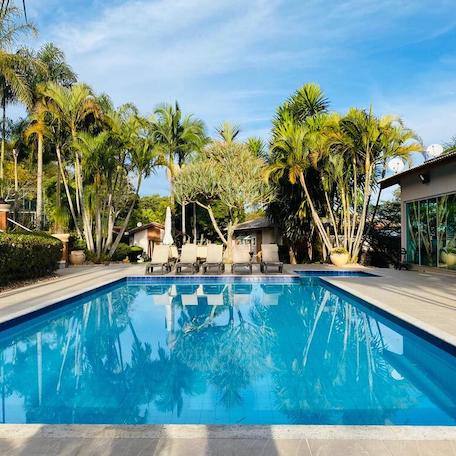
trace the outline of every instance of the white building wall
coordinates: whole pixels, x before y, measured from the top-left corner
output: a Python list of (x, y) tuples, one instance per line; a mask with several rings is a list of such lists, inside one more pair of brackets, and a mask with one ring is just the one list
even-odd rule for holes
[(142, 230), (135, 233), (134, 233), (133, 237), (130, 237), (130, 245), (135, 245), (139, 246), (143, 248), (144, 252), (148, 253), (148, 230)]

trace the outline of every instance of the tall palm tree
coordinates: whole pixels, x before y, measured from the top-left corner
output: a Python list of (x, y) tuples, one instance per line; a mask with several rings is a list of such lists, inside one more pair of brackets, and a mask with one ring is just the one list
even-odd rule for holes
[[(64, 53), (52, 43), (45, 43), (36, 54), (30, 53), (30, 57), (38, 61), (41, 65), (28, 73), (29, 85), (31, 89), (31, 104), (29, 109), (31, 116), (31, 128), (27, 133), (28, 137), (32, 132), (35, 134), (37, 142), (37, 194), (36, 217), (36, 228), (41, 230), (43, 205), (42, 200), (42, 195), (43, 191), (42, 184), (44, 130), (46, 127), (45, 116), (46, 114), (44, 96), (42, 90), (42, 86), (48, 82), (53, 82), (64, 87), (69, 87), (77, 81), (76, 75), (69, 64), (66, 62)], [(60, 183), (60, 176), (57, 177)]]
[(30, 67), (37, 66), (37, 62), (28, 56), (13, 50), (18, 40), (21, 36), (36, 31), (35, 27), (31, 24), (19, 23), (20, 14), (18, 9), (7, 2), (2, 5), (0, 12), (0, 93), (2, 112), (2, 138), (0, 156), (0, 182), (4, 176), (5, 145), (6, 137), (6, 107), (9, 102), (16, 99), (28, 106), (32, 103), (31, 90), (25, 75)]
[[(75, 143), (78, 132), (86, 129), (86, 123), (89, 117), (94, 118), (102, 117), (102, 113), (95, 97), (92, 91), (87, 85), (79, 83), (69, 87), (64, 87), (54, 82), (50, 82), (40, 89), (45, 102), (46, 110), (50, 114), (51, 121), (60, 123), (60, 125), (68, 130), (72, 142)], [(87, 233), (91, 232), (90, 220), (87, 213), (84, 209), (83, 180), (81, 165), (81, 153), (70, 147), (74, 169), (77, 214), (82, 218), (84, 232)], [(65, 173), (65, 167), (64, 163), (60, 163), (60, 168), (62, 178), (69, 203), (72, 201)], [(76, 217), (74, 211), (75, 210), (70, 207), (74, 220)], [(59, 163), (62, 157), (58, 157)], [(93, 243), (89, 248), (93, 248)]]
[[(155, 110), (154, 133), (156, 139), (161, 148), (165, 164), (170, 185), (172, 202), (174, 202), (173, 191), (173, 181), (186, 161), (192, 154), (201, 150), (204, 145), (207, 141), (204, 125), (202, 121), (194, 118), (190, 115), (183, 116), (182, 112), (177, 101), (174, 105), (168, 104), (161, 105)], [(182, 203), (182, 232), (185, 236), (186, 229), (185, 225), (185, 203)]]

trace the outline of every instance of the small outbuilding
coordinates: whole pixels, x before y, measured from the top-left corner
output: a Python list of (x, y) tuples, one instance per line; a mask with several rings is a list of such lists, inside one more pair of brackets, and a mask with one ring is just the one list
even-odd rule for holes
[(164, 225), (155, 222), (151, 222), (146, 224), (138, 226), (130, 230), (125, 234), (129, 236), (128, 237), (130, 246), (136, 245), (142, 247), (144, 252), (150, 257), (151, 257), (153, 250), (155, 244), (159, 244), (162, 242), (164, 235)]
[(406, 253), (406, 260), (413, 265), (442, 268), (456, 270), (456, 150), (426, 161), (422, 164), (382, 180), (380, 184), (382, 189), (398, 184), (401, 188), (401, 244)]
[(264, 242), (266, 244), (275, 243), (280, 244), (281, 240), (277, 228), (269, 218), (265, 217), (258, 217), (258, 218), (237, 224), (234, 228), (234, 237), (237, 242), (243, 244), (250, 244), (252, 253), (256, 254), (261, 250), (261, 246)]

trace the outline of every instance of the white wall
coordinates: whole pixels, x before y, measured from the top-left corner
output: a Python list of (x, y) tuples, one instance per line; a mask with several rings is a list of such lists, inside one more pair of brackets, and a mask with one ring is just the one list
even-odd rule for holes
[(133, 234), (133, 237), (130, 237), (130, 245), (136, 245), (142, 247), (145, 253), (147, 254), (148, 250), (148, 230), (145, 229), (137, 232)]

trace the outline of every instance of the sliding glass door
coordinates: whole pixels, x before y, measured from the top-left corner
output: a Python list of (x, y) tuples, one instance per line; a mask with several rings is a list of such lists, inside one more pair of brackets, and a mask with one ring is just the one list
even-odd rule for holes
[(408, 262), (425, 266), (440, 267), (452, 269), (456, 269), (456, 195), (452, 194), (429, 199), (411, 202), (406, 204), (406, 236), (407, 244), (406, 246)]

